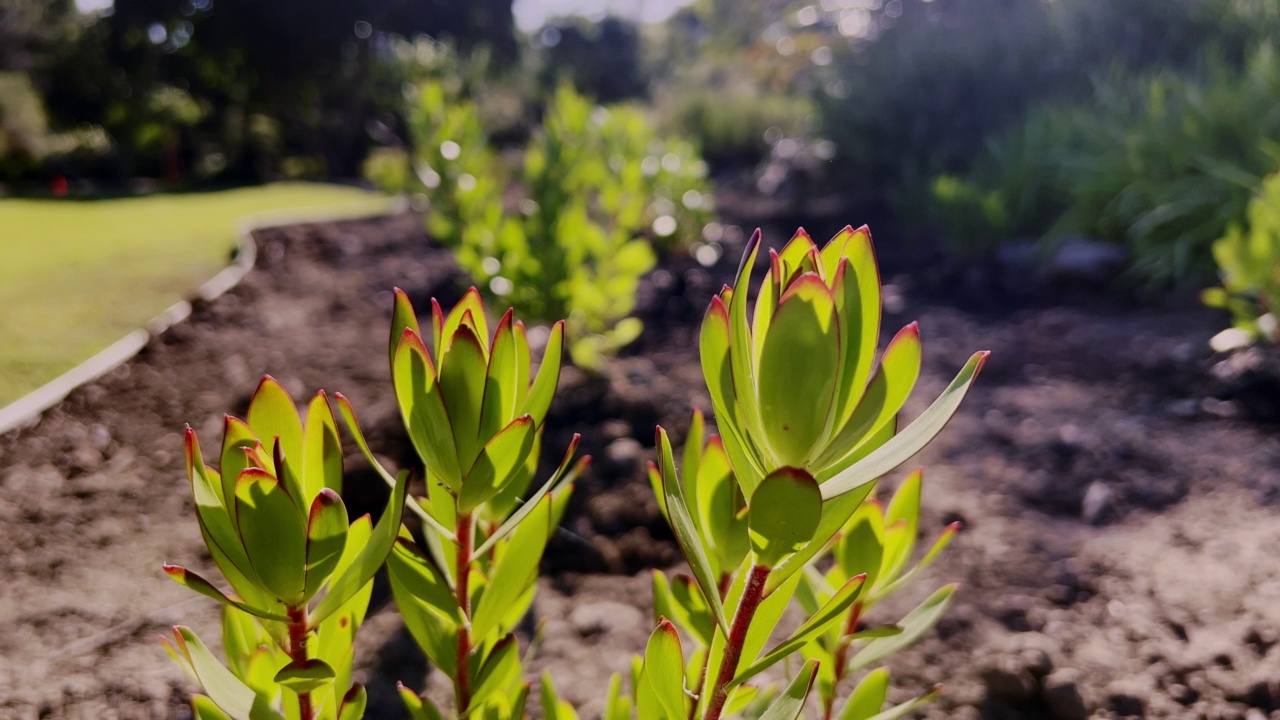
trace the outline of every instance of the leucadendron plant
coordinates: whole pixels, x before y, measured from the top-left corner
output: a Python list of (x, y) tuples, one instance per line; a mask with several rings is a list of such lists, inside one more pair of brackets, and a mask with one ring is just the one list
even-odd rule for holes
[[(723, 439), (702, 446), (700, 418), (682, 456), (683, 478), (665, 431), (658, 428), (655, 475), (661, 504), (693, 575), (673, 582), (655, 575), (656, 605), (671, 612), (699, 647), (687, 665), (676, 626), (664, 618), (651, 637), (633, 687), (639, 720), (716, 720), (767, 701), (750, 713), (776, 720), (793, 720), (800, 715), (824, 659), (815, 651), (776, 698), (764, 695), (747, 683), (821, 639), (854, 609), (896, 586), (898, 554), (912, 549), (903, 536), (883, 545), (895, 555), (887, 570), (868, 561), (807, 586), (807, 619), (780, 642), (768, 643), (805, 576), (843, 527), (860, 536), (857, 514), (879, 478), (925, 447), (954, 413), (987, 357), (977, 352), (937, 400), (900, 433), (895, 421), (920, 372), (918, 328), (910, 324), (889, 343), (877, 366), (874, 360), (881, 316), (879, 279), (868, 230), (846, 228), (820, 249), (802, 230), (779, 252), (773, 252), (752, 313), (747, 313), (750, 276), (761, 244), (758, 231), (749, 242), (735, 285), (712, 299), (701, 332), (702, 365)], [(868, 641), (856, 659), (876, 660), (916, 639), (935, 620), (951, 591), (947, 589), (899, 625), (860, 633), (855, 618), (853, 631), (836, 635), (841, 642)], [(857, 707), (877, 706), (871, 715), (850, 712), (848, 718), (874, 717), (885, 696), (868, 686)], [(900, 510), (913, 534), (918, 505)], [(907, 506), (916, 481), (907, 480), (901, 505)]]
[(366, 700), (363, 686), (350, 683), (354, 636), (367, 610), (373, 576), (391, 551), (399, 531), (407, 481), (405, 473), (393, 482), (392, 496), (375, 527), (366, 515), (350, 524), (342, 498), (342, 452), (333, 412), (323, 391), (309, 403), (305, 426), (288, 392), (274, 379), (265, 377), (255, 392), (245, 421), (227, 416), (218, 470), (207, 466), (194, 430), (186, 430), (186, 464), (201, 534), (216, 566), (232, 589), (225, 593), (204, 577), (178, 565), (166, 565), (163, 570), (177, 582), (224, 604), (223, 643), (230, 661), (224, 667), (191, 629), (178, 626), (166, 646), (172, 656), (200, 685), (206, 694), (192, 699), (195, 717), (307, 720), (356, 720), (363, 715)]
[[(537, 465), (541, 428), (558, 381), (564, 342), (563, 322), (553, 325), (536, 377), (531, 373), (531, 351), (525, 329), (509, 309), (490, 335), (480, 295), (473, 287), (447, 315), (436, 301), (432, 303), (433, 355), (426, 347), (407, 295), (397, 290), (391, 339), (391, 363), (396, 395), (405, 426), (426, 470), (428, 495), (412, 505), (423, 521), (424, 548), (403, 532), (387, 562), (391, 587), (407, 628), (435, 667), (452, 679), (456, 718), (471, 716), (504, 720), (522, 718), (528, 689), (514, 629), (531, 607), (542, 554), (563, 513), (572, 490), (572, 480), (587, 462), (586, 457), (571, 467), (576, 437), (553, 476), (530, 494), (530, 482)], [(440, 720), (442, 711), (428, 698), (402, 687), (401, 695), (415, 720)]]

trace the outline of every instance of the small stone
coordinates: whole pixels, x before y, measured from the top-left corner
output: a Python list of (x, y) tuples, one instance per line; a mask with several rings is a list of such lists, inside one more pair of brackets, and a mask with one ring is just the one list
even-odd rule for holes
[(601, 601), (578, 606), (569, 613), (568, 621), (583, 638), (601, 634), (625, 633), (642, 625), (646, 619), (644, 613), (633, 606), (613, 601)]
[(1044, 678), (1042, 693), (1046, 704), (1055, 720), (1087, 720), (1090, 714), (1088, 705), (1080, 689), (1081, 673), (1073, 668), (1062, 668), (1051, 673)]
[(1198, 692), (1184, 684), (1174, 683), (1167, 686), (1166, 689), (1171, 698), (1180, 704), (1188, 706), (1194, 703), (1200, 696)]
[(1033, 697), (1036, 691), (1036, 681), (1018, 658), (1001, 655), (982, 671), (981, 676), (987, 688), (988, 696), (1017, 703), (1026, 701)]
[(1081, 504), (1081, 519), (1089, 525), (1098, 525), (1105, 521), (1113, 506), (1114, 492), (1105, 484), (1099, 481), (1094, 481), (1088, 487)]
[(1053, 661), (1049, 654), (1045, 650), (1038, 648), (1028, 648), (1023, 650), (1020, 654), (1023, 663), (1027, 670), (1036, 678), (1043, 678), (1048, 675), (1053, 671)]
[(1108, 704), (1119, 716), (1130, 716), (1141, 717), (1145, 716), (1145, 704), (1141, 688), (1124, 682), (1114, 683), (1108, 691)]
[(620, 464), (638, 462), (644, 450), (642, 445), (634, 439), (629, 437), (622, 437), (611, 442), (605, 449), (605, 456), (612, 462)]
[(1114, 279), (1127, 265), (1128, 253), (1122, 246), (1085, 237), (1077, 236), (1067, 238), (1060, 242), (1049, 258), (1044, 270), (1047, 280), (1052, 283), (1078, 285), (1102, 286)]

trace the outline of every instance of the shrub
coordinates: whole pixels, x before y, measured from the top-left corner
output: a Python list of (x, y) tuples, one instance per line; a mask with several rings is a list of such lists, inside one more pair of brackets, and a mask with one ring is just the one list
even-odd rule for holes
[[(946, 585), (893, 625), (866, 625), (863, 614), (935, 558), (956, 531), (949, 527), (913, 570), (906, 570), (917, 535), (921, 482), (918, 470), (902, 482), (886, 508), (869, 499), (879, 478), (922, 449), (946, 424), (973, 382), (987, 354), (975, 354), (937, 400), (899, 434), (896, 419), (920, 372), (920, 341), (914, 323), (899, 331), (875, 364), (880, 321), (880, 289), (868, 231), (846, 228), (820, 250), (801, 230), (781, 252), (773, 252), (752, 313), (747, 310), (750, 277), (760, 246), (758, 232), (749, 244), (736, 283), (712, 298), (701, 332), (702, 365), (723, 435), (704, 442), (704, 419), (696, 412), (677, 473), (671, 442), (660, 427), (650, 477), (692, 576), (654, 574), (655, 608), (661, 615), (642, 657), (634, 658), (629, 690), (618, 675), (609, 684), (605, 717), (621, 720), (717, 720), (730, 714), (796, 720), (816, 680), (826, 719), (832, 716), (842, 680), (915, 641), (939, 619), (955, 589)], [(349, 524), (341, 498), (342, 446), (328, 399), (322, 392), (309, 404), (305, 425), (281, 385), (267, 377), (251, 400), (247, 423), (228, 418), (219, 471), (206, 466), (194, 433), (187, 431), (187, 466), (203, 538), (232, 593), (179, 566), (164, 567), (171, 578), (224, 604), (224, 666), (189, 629), (177, 627), (169, 652), (204, 689), (191, 703), (196, 718), (359, 720), (367, 703), (363, 686), (350, 683), (353, 638), (368, 605), (374, 571), (385, 561), (396, 603), (412, 636), (454, 689), (453, 717), (523, 718), (530, 690), (514, 629), (531, 605), (540, 557), (572, 490), (574, 440), (554, 476), (530, 493), (541, 428), (558, 381), (564, 324), (556, 324), (535, 378), (524, 328), (507, 311), (491, 333), (480, 295), (474, 288), (448, 313), (433, 301), (429, 350), (406, 295), (396, 292), (388, 350), (397, 405), (426, 474), (426, 497), (406, 499), (407, 470), (394, 477), (372, 455), (346, 398), (336, 395), (339, 410), (357, 446), (394, 492), (376, 527), (365, 517)], [(864, 675), (839, 717), (851, 720), (882, 717), (888, 673), (876, 669)], [(762, 673), (799, 653), (809, 658), (781, 693), (761, 679)], [(546, 676), (540, 689), (544, 718), (577, 718)], [(402, 687), (401, 694), (414, 720), (445, 718), (433, 700)], [(793, 600), (808, 618), (775, 645), (768, 642)], [(424, 523), (419, 543), (400, 524), (405, 503)], [(930, 697), (930, 693), (885, 712), (896, 718)]]
[(1156, 3), (1139, 0), (1078, 0), (1071, 2), (1025, 2), (1021, 0), (898, 0), (873, 10), (840, 10), (825, 20), (832, 29), (834, 56), (828, 79), (816, 96), (825, 136), (836, 142), (846, 185), (871, 205), (885, 197), (898, 217), (909, 219), (928, 198), (938, 175), (967, 176), (984, 155), (986, 139), (1019, 126), (1030, 109), (1041, 105), (1060, 106), (1091, 102), (1091, 77), (1150, 75), (1157, 68), (1175, 72), (1201, 71), (1207, 58), (1220, 57), (1227, 68), (1241, 68), (1256, 47), (1279, 41), (1276, 5), (1255, 0), (1172, 0)]
[[(565, 317), (571, 336), (570, 352), (575, 364), (590, 368), (637, 337), (642, 327), (631, 315), (639, 280), (656, 262), (652, 246), (681, 247), (696, 239), (709, 216), (710, 196), (705, 180), (706, 166), (687, 143), (659, 140), (642, 112), (624, 105), (601, 109), (565, 85), (559, 88), (538, 132), (525, 150), (519, 185), (524, 195), (509, 213), (503, 198), (508, 186), (503, 165), (488, 144), (471, 101), (451, 97), (440, 82), (422, 84), (410, 106), (409, 126), (414, 139), (413, 174), (409, 176), (410, 189), (424, 194), (430, 205), (425, 218), (428, 230), (453, 250), (460, 265), (491, 296), (514, 306), (526, 318), (546, 322)], [(403, 176), (385, 172), (384, 186)]]
[[(1134, 80), (1118, 75), (1096, 81), (1092, 99), (1086, 104), (1042, 107), (1030, 113), (1022, 125), (989, 141), (989, 153), (966, 178), (970, 218), (975, 205), (994, 208), (988, 215), (1005, 223), (993, 222), (979, 237), (958, 237), (957, 244), (986, 246), (986, 237), (1003, 230), (1048, 238), (1068, 233), (1081, 233), (1127, 246), (1133, 259), (1130, 279), (1152, 287), (1204, 284), (1214, 275), (1211, 246), (1232, 222), (1243, 220), (1247, 202), (1263, 176), (1280, 163), (1280, 115), (1273, 111), (1280, 92), (1280, 58), (1271, 46), (1262, 46), (1239, 72), (1223, 61), (1212, 62), (1198, 79), (1162, 73)], [(935, 214), (944, 219), (955, 207), (954, 197), (935, 191)], [(934, 191), (947, 189), (945, 180)]]
[(1220, 272), (1221, 286), (1204, 291), (1202, 296), (1207, 305), (1228, 310), (1232, 314), (1233, 327), (1249, 340), (1261, 339), (1274, 343), (1280, 341), (1280, 328), (1275, 313), (1280, 307), (1280, 174), (1273, 174), (1265, 180), (1259, 193), (1249, 202), (1247, 210), (1247, 225), (1232, 223), (1225, 234), (1213, 244), (1212, 251)]

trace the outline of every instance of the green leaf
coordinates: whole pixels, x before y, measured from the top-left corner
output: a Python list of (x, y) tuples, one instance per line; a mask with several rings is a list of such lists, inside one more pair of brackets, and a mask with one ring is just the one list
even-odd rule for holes
[(494, 334), (486, 374), (479, 429), (479, 437), (488, 438), (494, 435), (516, 416), (518, 392), (517, 385), (521, 374), (517, 367), (520, 358), (513, 327), (513, 310), (509, 309), (500, 320)]
[(875, 480), (904, 462), (924, 447), (939, 433), (955, 412), (975, 379), (989, 353), (984, 351), (975, 354), (952, 382), (932, 405), (907, 427), (865, 458), (839, 473), (821, 485), (823, 498), (827, 500), (849, 492)]
[(799, 551), (782, 562), (770, 575), (764, 592), (769, 593), (800, 571), (813, 559), (826, 549), (828, 543), (846, 522), (871, 491), (874, 484), (868, 483), (848, 493), (824, 501), (822, 507), (822, 517), (812, 540)]
[(664, 429), (657, 427), (658, 462), (663, 481), (663, 489), (672, 529), (694, 576), (723, 633), (728, 636), (728, 623), (722, 606), (716, 578), (683, 498), (683, 491), (675, 472), (672, 449)]
[(430, 473), (443, 481), (456, 493), (461, 489), (462, 476), (459, 456), (455, 442), (455, 434), (434, 367), (420, 337), (406, 329), (396, 354), (393, 374), (395, 390), (403, 421), (411, 440)]
[[(704, 451), (705, 419), (701, 409), (695, 408), (692, 413), (689, 430), (682, 450), (680, 470), (689, 499), (689, 511), (702, 536), (707, 536), (707, 529), (703, 521), (704, 513), (701, 507), (702, 490), (699, 481), (699, 472)], [(655, 485), (656, 494), (661, 496), (661, 490)], [(659, 496), (659, 502), (663, 501)]]
[(632, 716), (631, 708), (632, 704), (631, 699), (622, 693), (622, 674), (614, 673), (610, 678), (606, 695), (605, 705), (602, 714), (601, 720), (631, 720)]
[(926, 694), (909, 701), (890, 708), (870, 717), (866, 720), (899, 720), (915, 710), (922, 705), (930, 701), (939, 694), (941, 690), (941, 686), (936, 686)]
[(480, 438), (479, 431), (486, 376), (487, 358), (484, 342), (469, 323), (462, 323), (452, 334), (445, 336), (447, 345), (440, 355), (439, 368), (439, 384), (456, 448), (459, 468), (467, 468), (473, 463), (487, 438)]
[(270, 612), (250, 606), (225, 594), (199, 575), (183, 567), (167, 564), (162, 566), (164, 572), (178, 583), (187, 587), (200, 594), (218, 601), (227, 606), (236, 608), (246, 613), (267, 619), (287, 622), (287, 618)]
[(356, 682), (346, 693), (342, 699), (338, 714), (337, 720), (362, 720), (368, 703), (367, 691), (362, 684)]
[(721, 437), (714, 434), (708, 442), (698, 467), (696, 487), (689, 493), (697, 496), (697, 512), (701, 517), (701, 532), (709, 541), (714, 571), (724, 572), (739, 565), (751, 547), (748, 532), (748, 522), (743, 512), (746, 503), (735, 477)]
[(188, 669), (195, 677), (209, 698), (228, 716), (234, 720), (283, 720), (283, 716), (270, 708), (263, 700), (219, 662), (193, 632), (186, 627), (176, 626), (173, 630), (175, 637), (174, 647), (180, 654)]
[(507, 634), (496, 643), (475, 676), (472, 696), (468, 712), (473, 711), (484, 704), (495, 693), (505, 688), (512, 677), (518, 673), (520, 661), (516, 639), (513, 635)]
[(663, 618), (651, 635), (646, 647), (640, 681), (641, 686), (637, 696), (640, 719), (657, 718), (665, 720), (686, 720), (684, 673), (683, 668), (684, 661), (678, 634), (673, 624)]
[[(729, 302), (728, 311), (728, 343), (733, 386), (736, 390), (737, 411), (742, 419), (743, 448), (749, 450), (755, 440), (745, 428), (763, 428), (761, 408), (757, 396), (757, 373), (751, 352), (751, 332), (747, 318), (748, 290), (750, 283), (750, 277), (761, 242), (761, 234), (758, 228), (748, 241)], [(754, 481), (759, 478), (753, 476), (748, 478), (743, 490), (748, 493), (754, 489)], [(743, 471), (739, 470), (739, 479), (742, 480)]]
[(299, 661), (294, 661), (279, 670), (275, 676), (274, 681), (278, 684), (298, 694), (315, 692), (333, 682), (335, 675), (334, 670), (322, 660), (313, 658)]
[(761, 716), (759, 720), (796, 720), (802, 713), (804, 705), (817, 673), (818, 663), (814, 660), (807, 660), (797, 675), (783, 692), (765, 711)]
[(670, 584), (665, 574), (658, 570), (651, 570), (651, 591), (653, 607), (653, 619), (656, 624), (662, 617), (676, 617), (672, 602)]
[(880, 581), (884, 550), (884, 520), (881, 507), (875, 501), (869, 501), (858, 508), (847, 528), (835, 544), (834, 555), (838, 565), (846, 576), (851, 577), (858, 574), (866, 574), (866, 584), (874, 589)]
[[(835, 399), (836, 386), (840, 373), (842, 345), (834, 298), (830, 289), (815, 273), (803, 274), (785, 290), (765, 338), (756, 372), (758, 402), (765, 442), (779, 465), (802, 467), (813, 449), (820, 446)], [(733, 362), (738, 363), (736, 347)]]
[[(278, 437), (280, 451), (289, 462), (300, 466), (303, 458), (303, 430), (296, 406), (288, 393), (279, 382), (266, 374), (251, 399), (247, 419), (249, 427), (263, 444), (265, 457), (272, 457), (276, 451)], [(304, 501), (300, 486), (287, 488), (300, 506)]]
[(386, 561), (391, 588), (406, 628), (431, 661), (443, 672), (451, 676), (456, 674), (457, 642), (457, 630), (465, 621), (456, 599), (439, 569), (408, 540), (402, 537)]
[(710, 646), (716, 625), (705, 598), (697, 588), (694, 580), (686, 575), (676, 575), (670, 587), (673, 614), (684, 628), (704, 646)]
[(208, 696), (196, 694), (192, 696), (191, 701), (193, 717), (197, 720), (232, 720), (231, 716), (223, 712)]
[(224, 434), (220, 457), (221, 491), (218, 495), (228, 509), (232, 508), (236, 482), (241, 472), (251, 466), (244, 449), (258, 445), (258, 439), (248, 425), (238, 419), (227, 415), (224, 419)]
[(348, 529), (348, 520), (345, 506), (337, 493), (327, 487), (321, 489), (316, 496), (309, 513), (306, 542), (305, 602), (316, 594), (334, 571), (346, 545)]
[(537, 426), (541, 426), (550, 407), (559, 380), (564, 346), (564, 321), (558, 321), (552, 327), (547, 345), (536, 378), (519, 410), (520, 414), (532, 415)]
[[(726, 438), (726, 449), (730, 451), (740, 480), (747, 491), (751, 490), (764, 474), (755, 455), (751, 450), (752, 446), (742, 434), (742, 424), (730, 357), (730, 330), (729, 311), (720, 296), (712, 299), (705, 314), (700, 333), (700, 359), (703, 375), (715, 408), (719, 430)], [(731, 296), (732, 292), (726, 289), (724, 293)]]
[(369, 540), (350, 567), (331, 584), (328, 591), (311, 613), (311, 621), (314, 626), (339, 609), (366, 585), (386, 559), (395, 543), (401, 522), (406, 494), (408, 473), (401, 471), (388, 503), (376, 525)]
[(235, 492), (235, 508), (242, 541), (250, 562), (263, 588), (285, 604), (297, 604), (301, 601), (305, 587), (306, 541), (306, 528), (295, 502), (276, 478), (264, 470), (250, 468), (241, 473)]
[(321, 390), (310, 403), (304, 430), (302, 463), (301, 467), (305, 498), (312, 499), (325, 487), (340, 494), (342, 487), (343, 457), (341, 441), (338, 435), (334, 416), (325, 393)]
[(845, 613), (857, 598), (864, 586), (865, 576), (856, 576), (847, 582), (815, 613), (797, 628), (788, 638), (777, 645), (749, 667), (739, 672), (732, 682), (735, 686), (744, 682), (797, 652), (801, 647), (817, 638), (835, 623), (843, 618)]
[[(257, 586), (253, 571), (240, 539), (233, 510), (234, 496), (234, 481), (224, 499), (222, 483), (212, 469), (205, 466), (197, 438), (193, 430), (187, 428), (185, 433), (186, 463), (199, 525), (204, 540), (219, 568), (239, 595), (248, 602), (267, 604), (267, 598)], [(236, 454), (244, 455), (236, 448)]]
[[(317, 641), (313, 646), (315, 656), (329, 663), (337, 674), (334, 686), (341, 688), (350, 686), (351, 667), (354, 657), (354, 639), (367, 611), (372, 594), (374, 582), (370, 581), (321, 623), (316, 625)], [(346, 543), (333, 575), (341, 577), (356, 560), (372, 534), (372, 523), (368, 515), (363, 515), (349, 526)]]
[(884, 587), (876, 589), (874, 593), (874, 597), (885, 597), (904, 586), (916, 575), (931, 564), (942, 551), (949, 545), (961, 528), (961, 523), (953, 522), (943, 531), (921, 560), (909, 571), (900, 576), (890, 584)]
[(544, 485), (526, 499), (514, 513), (495, 531), (487, 539), (473, 554), (476, 557), (481, 557), (493, 547), (500, 540), (515, 530), (546, 494), (564, 483), (568, 483), (578, 476), (585, 467), (586, 458), (579, 462), (573, 471), (569, 472), (571, 462), (580, 440), (580, 435), (575, 433), (565, 453), (560, 465)]
[(873, 639), (861, 648), (849, 661), (849, 670), (851, 671), (879, 663), (883, 659), (915, 643), (941, 618), (957, 586), (947, 585), (938, 590), (903, 618), (898, 624), (902, 629), (901, 633), (888, 637)]
[(479, 601), (472, 618), (472, 637), (480, 641), (497, 627), (507, 608), (514, 603), (537, 578), (538, 565), (548, 539), (555, 527), (551, 522), (551, 499), (547, 496), (539, 504), (543, 509), (518, 527), (490, 572), (488, 586)]
[(552, 677), (549, 673), (544, 671), (540, 678), (540, 696), (543, 715), (544, 720), (578, 720), (578, 715), (569, 703), (560, 699), (556, 691)]
[(881, 360), (880, 365), (850, 417), (820, 453), (815, 461), (819, 467), (845, 466), (851, 455), (865, 443), (877, 437), (877, 431), (892, 422), (909, 396), (919, 376), (922, 355), (917, 323), (911, 323), (900, 331), (889, 343)]
[(878, 714), (886, 701), (889, 678), (889, 671), (884, 668), (878, 668), (868, 673), (857, 685), (839, 714), (839, 720), (868, 720)]
[(847, 226), (821, 250), (825, 276), (831, 280), (843, 328), (847, 330), (841, 338), (844, 344), (843, 367), (837, 397), (833, 427), (844, 427), (866, 387), (871, 371), (880, 330), (881, 316), (881, 282), (869, 230), (864, 226), (855, 231)]
[(822, 494), (817, 482), (806, 471), (786, 466), (765, 477), (754, 491), (748, 505), (748, 525), (752, 547), (759, 563), (772, 568), (787, 556), (799, 550), (814, 537), (822, 516)]
[(898, 577), (914, 549), (918, 528), (922, 479), (922, 470), (916, 470), (902, 481), (889, 504), (885, 514), (886, 529), (884, 566), (882, 570), (882, 577), (887, 581), (892, 581)]
[(494, 496), (522, 469), (534, 444), (536, 429), (532, 416), (524, 415), (514, 420), (489, 440), (484, 446), (466, 475), (458, 501), (459, 511), (469, 513)]
[(444, 720), (443, 716), (435, 705), (426, 697), (420, 696), (402, 684), (398, 684), (397, 689), (405, 706), (413, 720)]
[(435, 338), (435, 346), (439, 355), (443, 355), (445, 348), (460, 327), (465, 326), (480, 340), (482, 348), (487, 346), (487, 340), (489, 336), (486, 313), (481, 296), (476, 287), (471, 286), (441, 324), (440, 318), (443, 314), (437, 301), (433, 297), (433, 326), (439, 330)]
[(414, 309), (406, 293), (398, 287), (393, 289), (394, 296), (392, 322), (388, 348), (390, 365), (394, 367), (397, 348), (406, 329), (412, 330), (416, 334), (421, 336), (421, 334)]

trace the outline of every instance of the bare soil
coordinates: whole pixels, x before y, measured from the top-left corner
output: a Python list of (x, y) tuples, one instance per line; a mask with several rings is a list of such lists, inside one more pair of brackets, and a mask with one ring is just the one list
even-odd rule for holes
[[(948, 616), (930, 637), (893, 661), (896, 691), (904, 699), (941, 681), (945, 693), (922, 714), (929, 718), (1280, 718), (1280, 474), (1276, 427), (1241, 417), (1248, 402), (1216, 400), (1207, 340), (1219, 327), (1216, 316), (1190, 305), (1149, 309), (1106, 294), (1060, 306), (958, 301), (922, 274), (894, 274), (910, 267), (910, 253), (887, 248), (891, 302), (885, 331), (919, 320), (927, 366), (907, 414), (919, 412), (975, 349), (994, 353), (959, 416), (913, 464), (926, 467), (926, 536), (959, 519), (966, 528), (944, 558), (884, 616), (904, 611), (945, 581), (963, 583)], [(446, 254), (429, 243), (413, 216), (278, 229), (259, 232), (260, 264), (241, 285), (150, 344), (136, 359), (76, 392), (34, 425), (0, 439), (0, 718), (186, 718), (185, 699), (192, 689), (155, 640), (177, 621), (217, 639), (217, 607), (163, 577), (160, 563), (206, 564), (182, 467), (181, 429), (190, 423), (206, 444), (218, 442), (223, 413), (241, 414), (260, 374), (270, 372), (300, 399), (321, 387), (350, 396), (373, 445), (394, 465), (414, 462), (397, 417), (384, 356), (392, 286), (404, 287), (422, 310), (432, 295), (452, 303), (462, 280)], [(643, 476), (657, 422), (682, 440), (691, 406), (710, 408), (696, 360), (696, 331), (705, 302), (734, 269), (736, 249), (709, 270), (678, 257), (648, 278), (640, 300), (647, 333), (599, 377), (568, 369), (548, 424), (544, 455), (551, 460), (576, 431), (595, 460), (549, 553), (535, 620), (545, 624), (535, 669), (548, 669), (588, 717), (599, 705), (606, 677), (642, 647), (650, 625), (648, 566), (669, 567), (679, 559)], [(371, 718), (401, 717), (394, 682), (422, 686), (429, 671), (380, 590), (362, 639), (358, 674), (371, 687)], [(347, 502), (360, 511), (377, 511), (386, 492), (353, 452), (348, 458)]]

